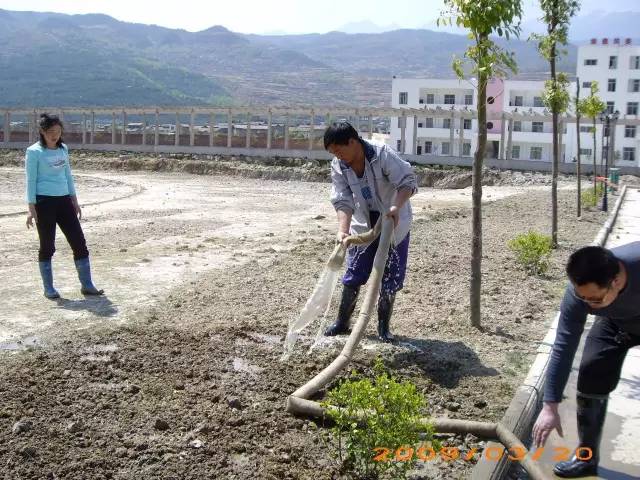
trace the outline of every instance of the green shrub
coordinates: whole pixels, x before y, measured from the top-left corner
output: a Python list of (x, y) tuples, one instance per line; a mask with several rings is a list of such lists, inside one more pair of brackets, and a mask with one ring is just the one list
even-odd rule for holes
[[(409, 460), (395, 460), (396, 450), (403, 446), (416, 449), (422, 432), (424, 443), (432, 440), (433, 430), (430, 424), (419, 423), (427, 403), (414, 384), (407, 382), (400, 382), (386, 373), (382, 361), (378, 358), (374, 366), (375, 376), (373, 381), (353, 373), (349, 379), (343, 381), (328, 394), (327, 401), (322, 404), (326, 407), (339, 407), (339, 410), (328, 408), (329, 414), (335, 423), (331, 430), (331, 435), (336, 445), (337, 455), (343, 470), (360, 479), (377, 479), (383, 477), (395, 479), (405, 479), (408, 471), (415, 465), (417, 456), (413, 454)], [(380, 452), (379, 448), (385, 448), (389, 450), (386, 461), (374, 460)]]
[(524, 266), (527, 271), (534, 274), (543, 274), (548, 270), (549, 264), (549, 259), (552, 248), (551, 237), (533, 231), (529, 231), (516, 237), (508, 242), (508, 247), (516, 253), (518, 262)]
[(596, 192), (594, 194), (594, 189), (590, 187), (586, 189), (581, 192), (581, 202), (584, 207), (595, 207), (597, 204), (599, 199), (603, 196), (604, 192), (604, 187), (602, 183), (598, 183), (596, 188)]

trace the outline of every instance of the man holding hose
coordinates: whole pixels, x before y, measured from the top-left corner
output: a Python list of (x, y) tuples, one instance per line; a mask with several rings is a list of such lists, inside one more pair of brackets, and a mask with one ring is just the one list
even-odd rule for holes
[[(374, 227), (381, 213), (394, 221), (395, 230), (383, 278), (378, 304), (378, 337), (386, 343), (394, 340), (388, 329), (396, 292), (402, 289), (406, 271), (412, 214), (409, 198), (417, 192), (417, 180), (412, 167), (388, 146), (372, 144), (364, 140), (348, 122), (337, 122), (328, 127), (324, 135), (324, 148), (334, 155), (331, 165), (332, 188), (331, 201), (337, 213), (338, 223), (337, 241), (342, 242), (350, 235), (361, 234)], [(371, 273), (379, 239), (366, 244), (348, 247), (347, 269), (342, 279), (343, 288), (337, 321), (326, 330), (325, 335), (332, 336), (349, 332), (349, 320), (355, 308), (360, 287), (366, 283)]]

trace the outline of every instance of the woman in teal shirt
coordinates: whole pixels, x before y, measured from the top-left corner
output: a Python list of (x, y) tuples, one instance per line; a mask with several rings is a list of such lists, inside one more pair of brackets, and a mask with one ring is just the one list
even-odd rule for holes
[(40, 141), (30, 146), (26, 152), (26, 185), (28, 207), (27, 228), (32, 227), (35, 220), (40, 242), (39, 255), (39, 266), (44, 288), (45, 298), (54, 299), (61, 297), (53, 286), (53, 278), (51, 260), (55, 250), (56, 225), (58, 225), (72, 248), (75, 264), (81, 285), (81, 293), (88, 295), (101, 295), (103, 291), (96, 288), (91, 279), (89, 256), (84, 235), (80, 224), (81, 210), (77, 200), (73, 178), (71, 173), (67, 146), (62, 141), (63, 126), (61, 120), (55, 115), (42, 114), (39, 124), (40, 130)]

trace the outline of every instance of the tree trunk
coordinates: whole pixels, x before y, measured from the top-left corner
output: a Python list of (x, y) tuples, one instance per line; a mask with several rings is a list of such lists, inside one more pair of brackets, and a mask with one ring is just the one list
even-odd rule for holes
[[(478, 95), (478, 145), (473, 164), (472, 183), (472, 250), (470, 296), (470, 305), (471, 323), (473, 327), (481, 328), (481, 273), (482, 251), (482, 209), (481, 211), (483, 162), (485, 156), (487, 139), (486, 98), (486, 91), (488, 80), (486, 73), (482, 72), (479, 74)], [(485, 39), (481, 37), (481, 42)]]
[(602, 150), (600, 166), (600, 176), (602, 176), (604, 171), (605, 159), (608, 158), (608, 147), (605, 151), (605, 146), (608, 141), (606, 138), (610, 132), (608, 132), (609, 126), (605, 121), (603, 124), (603, 129), (601, 141), (601, 150)]
[(580, 148), (581, 150), (580, 127), (580, 111), (579, 107), (580, 97), (580, 86), (579, 77), (576, 80), (576, 121), (577, 143), (577, 162), (576, 166), (577, 188), (577, 217), (580, 218), (581, 214), (581, 155)]
[(593, 181), (594, 195), (597, 199), (597, 165), (596, 154), (597, 150), (596, 149), (597, 145), (596, 126), (596, 117), (593, 117)]
[[(552, 178), (552, 190), (551, 194), (552, 210), (551, 242), (553, 248), (557, 248), (558, 213), (557, 210), (557, 185), (558, 179), (559, 157), (558, 132), (558, 112), (556, 108), (554, 108), (552, 114), (553, 149)], [(556, 86), (556, 47), (554, 43), (551, 49), (550, 65), (551, 71), (551, 76), (554, 86)], [(555, 22), (552, 27), (555, 31)]]

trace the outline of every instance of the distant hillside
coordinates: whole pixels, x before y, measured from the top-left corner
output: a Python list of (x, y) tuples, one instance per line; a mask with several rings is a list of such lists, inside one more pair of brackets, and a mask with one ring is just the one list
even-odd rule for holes
[[(217, 26), (196, 33), (150, 25), (121, 22), (105, 15), (70, 15), (0, 10), (0, 106), (107, 105), (226, 105), (233, 104), (310, 105), (315, 104), (384, 106), (390, 103), (391, 76), (420, 77), (451, 77), (451, 58), (453, 54), (462, 55), (469, 42), (465, 36), (425, 30), (404, 30), (367, 34), (348, 34), (336, 32), (320, 35), (242, 35)], [(545, 72), (548, 66), (538, 55), (533, 44), (514, 39), (507, 47), (515, 51), (521, 72), (529, 76)], [(575, 48), (570, 47), (568, 56), (560, 67), (573, 74), (575, 66)]]
[[(389, 32), (369, 34), (348, 34), (340, 32), (332, 32), (325, 34), (275, 36), (250, 36), (255, 41), (287, 48), (303, 53), (309, 57), (321, 59), (327, 64), (333, 67), (346, 69), (370, 76), (425, 76), (452, 77), (451, 64), (452, 55), (462, 56), (470, 42), (466, 36), (426, 30), (401, 29)], [(542, 73), (548, 70), (548, 63), (539, 56), (534, 43), (517, 40), (507, 41), (498, 40), (500, 45), (515, 52), (520, 71), (524, 73)], [(569, 45), (567, 56), (560, 61), (560, 68), (571, 73), (575, 73), (576, 49)]]

